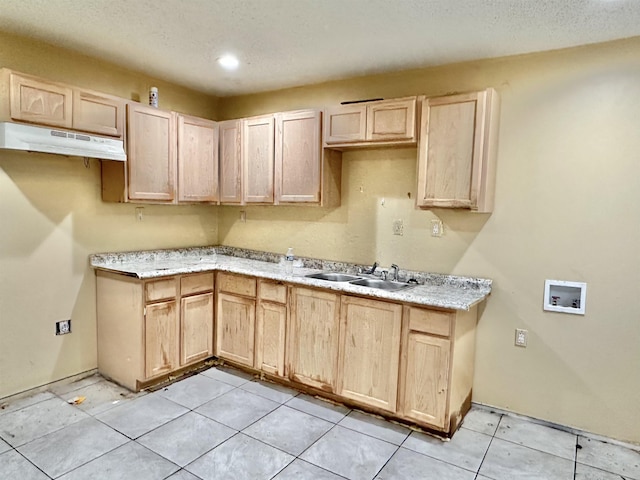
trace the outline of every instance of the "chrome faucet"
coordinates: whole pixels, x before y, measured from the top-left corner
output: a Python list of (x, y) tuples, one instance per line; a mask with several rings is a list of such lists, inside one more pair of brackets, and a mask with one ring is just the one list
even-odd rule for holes
[(376, 260), (373, 265), (372, 265), (370, 269), (361, 269), (361, 273), (364, 274), (374, 274), (375, 271), (378, 266), (378, 262)]
[(390, 267), (390, 274), (391, 272), (390, 280), (394, 281), (398, 281), (399, 266), (395, 264), (392, 264)]

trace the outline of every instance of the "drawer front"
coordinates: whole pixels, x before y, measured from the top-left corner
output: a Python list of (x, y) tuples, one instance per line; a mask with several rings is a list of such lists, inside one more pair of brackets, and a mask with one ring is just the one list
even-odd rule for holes
[(218, 291), (235, 294), (251, 297), (256, 297), (256, 279), (242, 276), (224, 273), (218, 273), (217, 282), (218, 280)]
[(277, 303), (285, 304), (287, 300), (287, 287), (283, 284), (273, 282), (265, 281), (260, 281), (260, 299)]
[(180, 284), (180, 290), (181, 296), (210, 291), (213, 291), (213, 281), (214, 283), (213, 273), (203, 273), (201, 274), (194, 274), (181, 277)]
[(443, 312), (416, 308), (409, 308), (409, 330), (447, 337), (450, 336), (451, 328), (451, 321), (453, 317), (452, 313)]
[(177, 286), (175, 277), (171, 277), (171, 278), (146, 282), (145, 287), (145, 298), (146, 302), (153, 302), (161, 300), (175, 298), (177, 294)]

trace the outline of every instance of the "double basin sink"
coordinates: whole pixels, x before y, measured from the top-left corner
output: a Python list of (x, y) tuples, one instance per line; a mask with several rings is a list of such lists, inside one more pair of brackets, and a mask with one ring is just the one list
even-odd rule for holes
[(334, 272), (324, 272), (320, 273), (306, 275), (307, 278), (311, 278), (328, 281), (337, 282), (347, 282), (353, 285), (362, 286), (381, 290), (392, 291), (402, 290), (408, 288), (414, 287), (416, 285), (414, 284), (371, 278), (365, 278), (358, 276)]

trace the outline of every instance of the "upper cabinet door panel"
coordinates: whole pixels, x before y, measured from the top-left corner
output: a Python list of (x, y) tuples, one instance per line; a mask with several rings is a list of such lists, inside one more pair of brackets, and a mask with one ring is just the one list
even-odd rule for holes
[(246, 203), (274, 203), (274, 163), (275, 121), (273, 115), (260, 117), (243, 120), (243, 147), (242, 152), (243, 158), (244, 198)]
[(405, 140), (415, 140), (416, 136), (415, 120), (416, 104), (416, 98), (395, 101), (381, 102), (367, 106), (367, 140), (376, 141)]
[(129, 198), (136, 200), (150, 200), (171, 202), (175, 197), (175, 173), (176, 153), (175, 130), (175, 117), (172, 113), (137, 104), (128, 104), (127, 108), (128, 144)]
[(74, 90), (73, 95), (73, 128), (79, 130), (116, 137), (122, 137), (123, 133), (124, 115), (124, 101), (116, 97), (112, 97), (81, 90)]
[(364, 141), (366, 136), (366, 130), (367, 126), (366, 115), (367, 107), (363, 105), (349, 105), (329, 108), (325, 110), (324, 137), (325, 144), (338, 144)]
[(35, 123), (57, 127), (72, 128), (72, 88), (26, 76), (10, 73), (10, 80), (11, 118), (20, 121)]
[(465, 208), (481, 212), (491, 212), (493, 207), (493, 193), (494, 187), (499, 105), (496, 92), (491, 88), (484, 91), (436, 98), (424, 99), (422, 107), (421, 135), (419, 151), (418, 178), (418, 207), (436, 207)]
[(219, 123), (219, 163), (220, 173), (219, 178), (220, 202), (223, 204), (241, 204), (243, 201), (242, 184), (242, 166), (241, 143), (241, 123), (238, 119)]
[(188, 116), (178, 115), (178, 201), (183, 202), (218, 202), (218, 125), (214, 122)]
[(299, 202), (316, 203), (320, 202), (321, 176), (321, 153), (320, 132), (321, 112), (313, 111), (281, 113), (276, 116), (277, 130), (276, 140), (275, 165), (276, 203), (295, 203)]

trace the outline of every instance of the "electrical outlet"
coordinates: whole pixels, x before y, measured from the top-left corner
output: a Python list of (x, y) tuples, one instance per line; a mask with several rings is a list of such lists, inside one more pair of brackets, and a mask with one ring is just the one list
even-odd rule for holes
[(515, 344), (516, 346), (525, 347), (527, 346), (528, 334), (528, 330), (522, 329), (516, 329), (515, 332)]
[(442, 221), (438, 219), (434, 219), (432, 220), (431, 221), (431, 236), (436, 237), (441, 237), (443, 232), (443, 228)]
[(403, 234), (403, 221), (402, 219), (398, 219), (393, 222), (393, 234), (396, 235), (402, 236)]
[(71, 333), (71, 319), (67, 319), (69, 320), (64, 320), (56, 322), (56, 335), (62, 335), (66, 334)]
[(136, 207), (135, 210), (136, 219), (140, 222), (143, 221), (143, 207)]
[(239, 216), (240, 222), (245, 223), (246, 221), (246, 211), (240, 211), (240, 218)]

